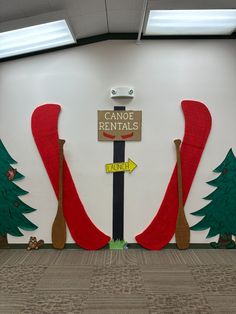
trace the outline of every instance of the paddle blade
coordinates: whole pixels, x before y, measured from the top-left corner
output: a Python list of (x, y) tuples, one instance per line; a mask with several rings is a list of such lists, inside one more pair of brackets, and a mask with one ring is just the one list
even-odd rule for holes
[(59, 249), (63, 249), (65, 245), (66, 241), (66, 225), (64, 217), (61, 211), (58, 211), (52, 226), (52, 244), (54, 248)]
[(176, 238), (176, 244), (179, 250), (180, 248), (181, 250), (189, 248), (190, 240), (190, 231), (188, 223), (182, 209), (182, 211), (180, 210), (179, 214), (177, 219), (175, 236)]

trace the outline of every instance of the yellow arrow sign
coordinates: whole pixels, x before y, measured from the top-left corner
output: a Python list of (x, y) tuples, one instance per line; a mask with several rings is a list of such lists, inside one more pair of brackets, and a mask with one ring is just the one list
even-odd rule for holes
[(128, 159), (128, 162), (124, 162), (116, 163), (107, 164), (105, 165), (107, 174), (108, 173), (119, 172), (129, 171), (127, 172), (131, 173), (137, 166), (137, 164), (136, 164), (130, 159)]

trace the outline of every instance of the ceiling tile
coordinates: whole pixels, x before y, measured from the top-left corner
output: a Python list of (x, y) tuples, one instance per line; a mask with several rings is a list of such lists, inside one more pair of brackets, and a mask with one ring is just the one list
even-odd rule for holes
[(49, 0), (49, 3), (53, 11), (61, 10), (65, 10), (65, 9), (69, 8), (70, 4), (70, 0), (69, 2), (67, 2), (64, 0)]
[(49, 1), (49, 0), (34, 1), (30, 0), (21, 0), (19, 1), (18, 1), (22, 11), (24, 12), (26, 18), (27, 17), (37, 15), (45, 13), (52, 11)]
[(70, 21), (72, 26), (72, 29), (77, 39), (80, 38), (88, 37), (100, 34), (108, 33), (106, 19), (105, 11), (104, 13), (100, 13), (88, 15), (83, 15), (70, 17)]
[(95, 0), (97, 1), (91, 0), (49, 0), (51, 7), (55, 10), (63, 10), (67, 11), (70, 15), (74, 15), (79, 14), (77, 15), (92, 14), (98, 12), (105, 11), (105, 0)]
[(99, 12), (104, 12), (106, 10), (105, 1), (106, 0), (95, 0), (97, 1), (91, 0), (77, 0), (77, 2), (78, 2), (81, 14), (91, 14)]
[(22, 10), (20, 5), (19, 4), (19, 0), (10, 0), (12, 1), (6, 0), (1, 0), (0, 3), (0, 23), (10, 20), (19, 18), (19, 16), (22, 17), (24, 17), (24, 13)]
[(109, 32), (137, 32), (139, 31), (140, 21), (143, 9), (144, 1), (145, 0), (120, 0), (118, 1), (114, 0), (107, 0), (108, 20), (109, 28)]
[(113, 33), (114, 32), (138, 32), (140, 24), (141, 12), (137, 11), (121, 11), (123, 12), (117, 11), (109, 11), (108, 16), (109, 28), (109, 32)]
[(144, 0), (106, 0), (107, 4), (107, 7), (108, 11), (122, 11), (133, 10), (137, 11), (142, 10), (144, 2)]

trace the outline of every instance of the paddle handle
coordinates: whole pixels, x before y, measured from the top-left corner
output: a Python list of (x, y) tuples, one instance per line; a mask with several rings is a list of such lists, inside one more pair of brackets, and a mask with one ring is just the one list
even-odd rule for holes
[(58, 207), (56, 216), (52, 226), (52, 244), (54, 248), (59, 249), (63, 249), (65, 245), (66, 239), (66, 224), (63, 212), (63, 157), (63, 146), (65, 142), (65, 140), (61, 139), (59, 139), (59, 179), (58, 200)]
[(178, 213), (176, 225), (176, 230), (175, 234), (176, 240), (176, 244), (179, 249), (186, 249), (189, 247), (190, 241), (190, 231), (188, 223), (185, 216), (183, 201), (183, 193), (182, 174), (181, 161), (180, 150), (181, 140), (179, 139), (175, 139), (177, 140), (174, 140), (176, 151), (177, 167), (178, 189)]

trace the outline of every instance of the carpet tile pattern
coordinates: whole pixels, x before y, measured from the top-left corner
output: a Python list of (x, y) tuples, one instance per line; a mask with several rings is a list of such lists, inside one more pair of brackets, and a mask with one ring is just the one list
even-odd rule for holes
[(201, 293), (197, 294), (183, 293), (175, 293), (167, 294), (159, 293), (161, 294), (148, 293), (147, 296), (150, 312), (152, 314), (156, 313), (161, 314), (169, 313), (184, 314), (197, 314), (201, 313), (208, 314), (212, 314), (212, 308), (208, 305), (207, 301)]
[(228, 295), (226, 294), (231, 294), (236, 296), (236, 260), (235, 265), (231, 266), (213, 265), (213, 267), (210, 265), (190, 267), (193, 276), (196, 282), (203, 292), (209, 294), (221, 295), (223, 294)]
[(159, 251), (148, 251), (141, 248), (140, 249), (87, 251), (79, 249), (66, 249), (62, 250), (44, 249), (29, 252), (23, 249), (0, 249), (0, 314), (117, 314), (236, 314), (236, 250), (192, 249), (181, 251), (174, 249), (166, 249)]
[(88, 266), (52, 266), (51, 264), (45, 272), (44, 276), (40, 279), (36, 287), (36, 290), (45, 291), (60, 291), (64, 290), (67, 291), (74, 290), (78, 291), (82, 293), (86, 293), (89, 289), (92, 276), (92, 267)]
[(137, 266), (123, 266), (117, 267), (109, 266), (107, 267), (99, 267), (95, 269), (91, 282), (91, 294), (118, 295), (143, 294), (144, 290), (142, 278), (140, 270)]

